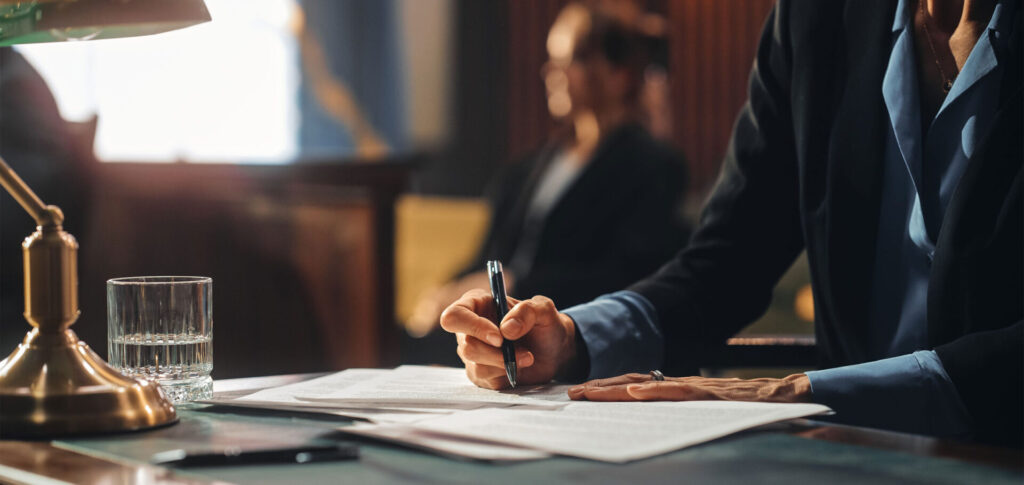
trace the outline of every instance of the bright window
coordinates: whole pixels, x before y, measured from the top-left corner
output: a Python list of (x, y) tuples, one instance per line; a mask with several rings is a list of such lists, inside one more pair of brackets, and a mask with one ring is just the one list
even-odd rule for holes
[(81, 121), (97, 114), (96, 156), (104, 161), (161, 161), (288, 163), (297, 156), (298, 123), (299, 51), (290, 24), (296, 5), (295, 0), (206, 0), (213, 21), (190, 28), (148, 37), (69, 43), (27, 45), (16, 48), (39, 70), (54, 93), (63, 116), (70, 121)]

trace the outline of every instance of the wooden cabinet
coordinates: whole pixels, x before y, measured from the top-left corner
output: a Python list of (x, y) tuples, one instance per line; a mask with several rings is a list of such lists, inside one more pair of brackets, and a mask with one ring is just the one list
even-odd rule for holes
[(112, 277), (146, 275), (202, 275), (214, 278), (214, 376), (218, 378), (393, 365), (399, 361), (394, 309), (394, 200), (406, 185), (412, 158), (387, 162), (349, 162), (271, 166), (179, 164), (98, 164), (92, 208), (85, 233), (76, 235), (80, 241), (82, 317), (73, 329), (103, 356), (106, 352), (105, 280)]

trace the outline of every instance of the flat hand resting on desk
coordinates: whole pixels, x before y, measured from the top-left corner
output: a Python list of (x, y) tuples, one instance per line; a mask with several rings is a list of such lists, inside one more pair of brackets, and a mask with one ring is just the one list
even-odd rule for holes
[(441, 317), (441, 327), (449, 332), (455, 333), (458, 343), (458, 354), (465, 364), (469, 379), (481, 388), (502, 389), (509, 387), (505, 372), (500, 346), (503, 338), (516, 341), (516, 356), (518, 367), (519, 383), (528, 385), (546, 383), (552, 380), (560, 368), (575, 359), (575, 328), (571, 318), (558, 312), (550, 299), (540, 296), (522, 301), (509, 297), (508, 302), (512, 307), (501, 323), (500, 329), (492, 322), (495, 315), (494, 303), (489, 292), (482, 290), (471, 290), (444, 311)]
[(768, 378), (746, 379), (732, 379), (693, 377), (672, 378), (667, 376), (664, 381), (653, 381), (648, 374), (626, 374), (611, 378), (593, 380), (570, 388), (568, 392), (571, 399), (597, 401), (661, 401), (716, 400), (750, 401), (791, 403), (798, 402), (810, 402), (810, 381), (805, 374), (793, 374), (782, 379)]

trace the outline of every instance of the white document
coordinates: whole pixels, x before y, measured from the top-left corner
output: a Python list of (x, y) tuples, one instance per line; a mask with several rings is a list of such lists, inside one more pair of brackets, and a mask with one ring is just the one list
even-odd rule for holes
[(557, 454), (621, 463), (661, 454), (766, 424), (830, 412), (829, 408), (820, 405), (729, 402), (718, 401), (605, 403), (568, 401), (567, 386), (536, 386), (501, 392), (478, 388), (469, 381), (462, 368), (403, 366), (396, 369), (352, 369), (311, 380), (241, 395), (237, 392), (222, 393), (207, 403), (320, 413), (368, 420), (374, 422), (345, 427), (343, 431), (434, 451), (444, 455), (496, 461), (533, 460)]
[(441, 435), (428, 431), (418, 430), (402, 425), (388, 425), (356, 424), (338, 429), (343, 432), (393, 442), (455, 458), (468, 458), (476, 460), (499, 461), (524, 461), (548, 458), (552, 455), (542, 451), (486, 441)]
[(633, 402), (623, 403), (575, 402), (559, 410), (479, 409), (420, 421), (411, 425), (414, 429), (535, 449), (552, 453), (615, 463), (621, 463), (662, 454), (769, 423), (831, 412), (828, 407), (816, 404), (790, 404), (713, 401), (693, 401), (689, 402)]
[(481, 405), (463, 404), (442, 405), (438, 404), (407, 404), (398, 406), (360, 405), (353, 407), (334, 405), (321, 402), (311, 402), (303, 399), (325, 395), (367, 380), (393, 372), (387, 369), (350, 369), (344, 371), (310, 380), (262, 390), (240, 396), (235, 392), (216, 394), (213, 399), (200, 401), (202, 403), (285, 411), (297, 411), (340, 416), (368, 420), (381, 423), (410, 423), (438, 414), (447, 414), (456, 411), (477, 408)]
[(216, 397), (212, 399), (197, 402), (205, 404), (223, 405), (235, 407), (297, 412), (337, 416), (346, 418), (367, 420), (376, 423), (392, 424), (403, 423), (411, 423), (445, 414), (460, 411), (459, 409), (423, 408), (348, 408), (324, 406), (319, 406), (312, 403), (304, 403), (300, 405), (293, 405), (259, 401), (243, 401), (232, 399), (221, 399)]
[(522, 405), (536, 408), (553, 409), (564, 407), (568, 403), (567, 386), (526, 387), (513, 390), (501, 391), (488, 390), (477, 387), (466, 377), (464, 369), (458, 368), (415, 366), (401, 366), (394, 370), (354, 384), (337, 387), (334, 391), (313, 396), (303, 395), (299, 399), (310, 402), (340, 404), (352, 407), (357, 404), (378, 406), (393, 405), (438, 405), (446, 407), (461, 405)]
[(251, 401), (268, 402), (284, 404), (309, 405), (308, 401), (300, 399), (300, 397), (319, 397), (386, 374), (393, 371), (386, 369), (351, 369), (301, 382), (261, 390), (237, 399), (241, 401)]
[[(272, 401), (259, 401), (221, 398), (216, 395), (212, 399), (195, 401), (202, 404), (210, 404), (249, 408), (279, 410), (291, 410), (303, 412), (322, 412), (326, 414), (349, 416), (348, 412), (387, 412), (423, 414), (427, 415), (448, 414), (458, 411), (476, 409), (482, 406), (472, 405), (446, 407), (429, 405), (385, 406), (360, 406), (356, 404), (349, 406), (334, 405), (324, 402), (281, 403)], [(356, 418), (360, 416), (350, 415)]]

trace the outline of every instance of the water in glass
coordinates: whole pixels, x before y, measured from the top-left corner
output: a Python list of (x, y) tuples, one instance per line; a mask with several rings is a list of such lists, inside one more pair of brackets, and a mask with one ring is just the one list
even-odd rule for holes
[(108, 351), (110, 364), (126, 374), (157, 381), (175, 403), (210, 398), (212, 393), (212, 279), (203, 277), (135, 277), (108, 280)]

